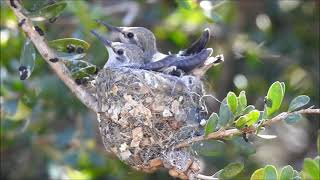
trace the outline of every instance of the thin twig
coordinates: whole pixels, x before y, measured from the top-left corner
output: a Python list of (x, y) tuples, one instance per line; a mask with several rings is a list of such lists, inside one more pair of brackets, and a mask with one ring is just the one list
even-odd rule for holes
[[(17, 18), (18, 22), (25, 21), (21, 26), (21, 28), (29, 39), (30, 39), (38, 51), (39, 53), (57, 75), (65, 84), (77, 97), (82, 103), (95, 112), (97, 112), (98, 108), (96, 98), (93, 96), (82, 86), (77, 85), (70, 75), (70, 72), (62, 62), (55, 62), (55, 63), (48, 61), (51, 59), (57, 58), (57, 56), (53, 50), (49, 47), (44, 37), (39, 34), (34, 28), (32, 21), (25, 15), (22, 12), (23, 9), (19, 2), (15, 0), (7, 0), (8, 6), (12, 9), (14, 13)], [(12, 6), (12, 1), (15, 5), (15, 7)]]
[[(182, 142), (175, 146), (177, 148), (187, 147), (196, 142), (212, 139), (222, 139), (226, 137), (230, 137), (242, 134), (242, 133), (246, 133), (248, 134), (253, 133), (257, 130), (256, 129), (255, 127), (250, 127), (240, 130), (235, 128), (226, 130), (222, 128), (215, 132), (208, 134), (208, 136), (203, 136), (205, 135), (195, 137), (189, 140), (185, 141)], [(307, 109), (303, 109), (298, 111), (292, 112), (284, 112), (278, 115), (273, 118), (264, 121), (263, 126), (269, 126), (272, 124), (283, 120), (290, 115), (295, 114), (320, 114), (320, 109), (316, 109), (308, 108)]]

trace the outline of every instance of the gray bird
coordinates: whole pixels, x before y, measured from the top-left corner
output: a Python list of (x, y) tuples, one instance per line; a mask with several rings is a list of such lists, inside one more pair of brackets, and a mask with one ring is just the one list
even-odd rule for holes
[(118, 42), (114, 42), (110, 41), (93, 30), (92, 29), (91, 33), (96, 36), (98, 40), (99, 40), (104, 44), (107, 49), (109, 54), (109, 58), (107, 62), (104, 66), (104, 68), (109, 67), (117, 67), (130, 66), (134, 66), (142, 64), (144, 64), (144, 54), (141, 48), (133, 44), (122, 43)]
[[(119, 33), (121, 42), (134, 44), (140, 47), (144, 52), (145, 59), (150, 61), (153, 62), (160, 60), (167, 56), (167, 55), (160, 52), (158, 50), (156, 46), (156, 39), (153, 33), (149, 30), (143, 27), (116, 27), (102, 21), (98, 20), (97, 21), (98, 23), (104, 25), (108, 30)], [(201, 52), (205, 47), (210, 38), (210, 32), (208, 28), (206, 28), (203, 32), (198, 40), (196, 41), (188, 48), (179, 52), (178, 54), (174, 54), (174, 55), (179, 56), (188, 56), (196, 54)]]

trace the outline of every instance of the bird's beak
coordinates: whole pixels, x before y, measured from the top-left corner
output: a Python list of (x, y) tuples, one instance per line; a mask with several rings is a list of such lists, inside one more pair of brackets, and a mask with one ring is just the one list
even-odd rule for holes
[(110, 41), (104, 37), (98, 34), (96, 31), (92, 30), (90, 31), (95, 37), (96, 35), (97, 39), (101, 41), (105, 46), (112, 47), (112, 41)]
[(104, 25), (109, 31), (117, 32), (122, 33), (123, 33), (121, 28), (113, 26), (107, 23), (100, 20), (96, 20), (97, 23), (100, 24)]

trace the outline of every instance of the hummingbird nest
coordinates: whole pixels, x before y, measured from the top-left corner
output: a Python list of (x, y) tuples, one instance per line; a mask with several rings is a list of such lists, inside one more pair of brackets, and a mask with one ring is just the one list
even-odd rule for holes
[(202, 83), (198, 80), (191, 76), (182, 78), (155, 72), (128, 68), (111, 69), (102, 69), (95, 78), (96, 94), (98, 101), (98, 111), (97, 115), (100, 127), (100, 131), (105, 148), (110, 152), (116, 155), (127, 164), (136, 169), (147, 172), (152, 172), (162, 167), (169, 169), (170, 175), (184, 179), (192, 178), (200, 169), (197, 161), (192, 150), (188, 148), (174, 148), (178, 143), (203, 134), (203, 127), (198, 123), (203, 119), (207, 118), (207, 114), (201, 110), (200, 98), (203, 94)]

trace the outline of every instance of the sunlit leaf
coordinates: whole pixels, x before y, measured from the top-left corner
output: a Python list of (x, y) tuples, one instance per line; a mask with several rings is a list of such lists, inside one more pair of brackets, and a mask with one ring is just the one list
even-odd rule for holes
[(37, 11), (30, 13), (29, 16), (32, 21), (43, 21), (48, 19), (57, 17), (64, 9), (67, 5), (67, 3), (65, 2), (58, 2), (44, 7)]
[(274, 83), (270, 86), (270, 87), (267, 94), (267, 101), (269, 101), (271, 102), (271, 106), (265, 106), (267, 107), (266, 109), (268, 117), (272, 115), (274, 113), (280, 108), (284, 95), (283, 93), (284, 91), (280, 82), (278, 81)]
[(303, 171), (307, 176), (312, 178), (313, 179), (320, 179), (319, 165), (316, 164), (316, 162), (309, 158), (305, 158), (304, 161), (303, 167)]
[(259, 168), (261, 169), (258, 169), (255, 171), (254, 172), (251, 176), (250, 180), (263, 180), (264, 178), (264, 168)]
[(300, 114), (291, 114), (285, 118), (286, 123), (291, 124), (295, 123), (300, 120), (302, 119), (302, 115)]
[(212, 175), (212, 177), (217, 178), (218, 178), (223, 170), (224, 169), (222, 169), (218, 171)]
[(225, 98), (221, 103), (219, 111), (219, 121), (218, 123), (219, 127), (222, 127), (226, 125), (232, 120), (233, 116), (229, 109)]
[(284, 82), (281, 82), (282, 90), (283, 90), (283, 94), (285, 94), (285, 91), (286, 87)]
[(215, 130), (218, 122), (219, 117), (218, 116), (216, 113), (212, 113), (209, 118), (205, 126), (205, 136), (207, 136), (207, 135)]
[(31, 114), (32, 110), (32, 109), (23, 103), (22, 100), (19, 100), (17, 106), (15, 114), (12, 115), (7, 117), (7, 118), (11, 120), (16, 121), (22, 120), (26, 118)]
[(238, 98), (239, 105), (238, 103), (238, 105), (239, 109), (238, 107), (239, 111), (237, 112), (242, 112), (247, 106), (247, 100), (246, 96), (245, 91), (241, 91)]
[(57, 50), (58, 51), (63, 52), (70, 53), (70, 49), (69, 48), (70, 46), (74, 47), (74, 52), (80, 54), (84, 53), (85, 52), (89, 49), (90, 45), (90, 44), (83, 40), (74, 38), (65, 38), (61, 39), (57, 39), (49, 42), (49, 46), (52, 48)]
[(69, 167), (65, 169), (68, 170), (65, 172), (67, 172), (66, 174), (69, 180), (70, 179), (84, 179), (88, 180), (92, 179), (91, 173), (90, 175), (89, 173), (84, 171), (80, 171), (73, 169), (70, 167)]
[(20, 79), (23, 80), (28, 79), (33, 71), (35, 63), (36, 53), (35, 49), (30, 39), (27, 38), (21, 52), (20, 63), (19, 71)]
[(194, 143), (192, 147), (198, 154), (205, 156), (219, 156), (225, 152), (225, 143), (221, 142), (223, 141), (213, 140), (206, 140), (206, 141)]
[(247, 123), (245, 123), (249, 126), (251, 126), (257, 122), (259, 118), (260, 114), (261, 113), (257, 110), (254, 110), (245, 115), (246, 117)]
[(320, 165), (320, 156), (318, 156), (314, 158), (314, 160), (316, 163), (316, 164)]
[(239, 162), (235, 163), (231, 163), (229, 164), (225, 167), (223, 169), (219, 176), (222, 179), (228, 179), (232, 178), (236, 176), (243, 170), (244, 166), (242, 163), (238, 163)]
[(275, 135), (269, 135), (257, 134), (258, 137), (265, 139), (274, 139), (278, 137)]
[(280, 174), (280, 180), (291, 180), (293, 178), (294, 174), (293, 168), (289, 165), (288, 165), (284, 167), (283, 167)]
[(242, 116), (238, 118), (235, 122), (235, 126), (237, 129), (241, 129), (245, 127), (247, 120), (245, 116)]
[(296, 110), (306, 105), (310, 100), (311, 99), (307, 96), (305, 95), (301, 95), (299, 96), (298, 96), (292, 100), (289, 106), (289, 107), (288, 111), (291, 112)]
[(237, 111), (238, 102), (237, 97), (235, 94), (236, 93), (230, 92), (227, 94), (227, 104), (230, 111), (235, 115)]
[(267, 165), (264, 169), (264, 179), (267, 180), (277, 180), (278, 174), (277, 176), (277, 171), (275, 167), (271, 165)]

